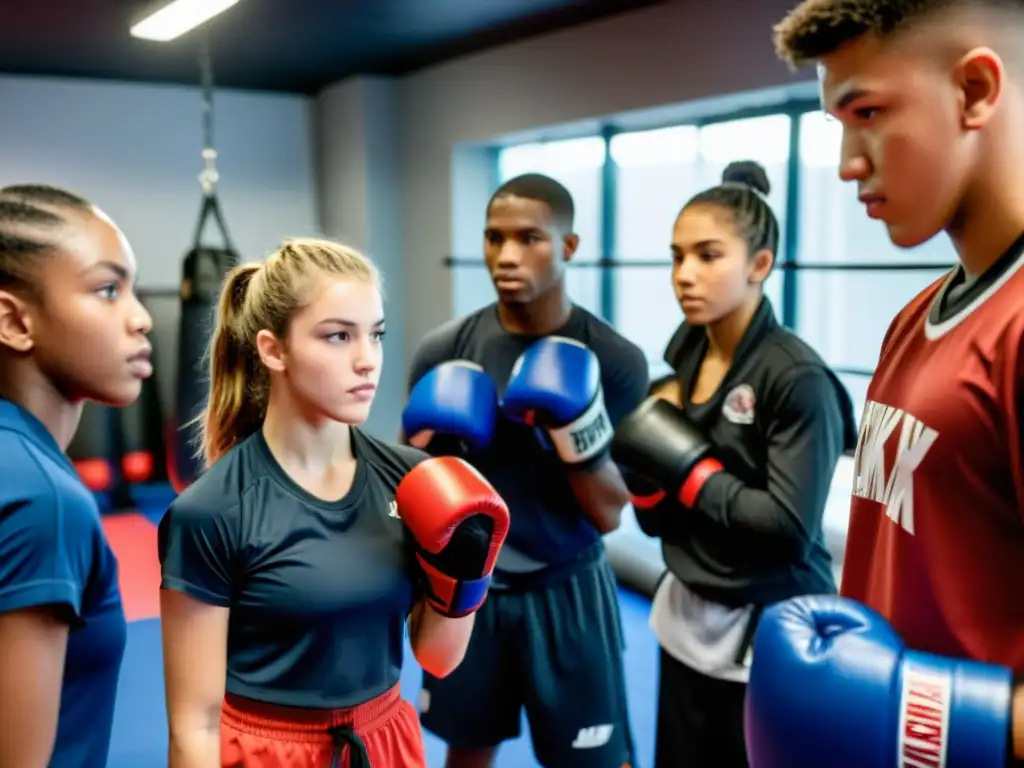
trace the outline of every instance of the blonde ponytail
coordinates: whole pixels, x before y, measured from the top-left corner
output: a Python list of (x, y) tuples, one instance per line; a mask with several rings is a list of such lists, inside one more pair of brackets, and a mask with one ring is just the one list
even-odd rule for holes
[(211, 340), (209, 355), (210, 393), (206, 409), (201, 415), (201, 453), (208, 467), (238, 443), (259, 429), (265, 416), (267, 387), (266, 373), (258, 358), (258, 354), (242, 323), (250, 284), (262, 267), (257, 264), (246, 264), (234, 268), (226, 277), (219, 303), (217, 323)]
[(206, 409), (198, 418), (201, 425), (201, 454), (208, 468), (233, 447), (262, 427), (269, 400), (270, 378), (259, 357), (255, 339), (262, 330), (270, 331), (279, 339), (286, 338), (292, 316), (305, 306), (325, 277), (368, 281), (380, 290), (380, 275), (373, 263), (359, 252), (338, 243), (315, 238), (298, 238), (287, 242), (261, 265), (249, 264), (237, 267), (229, 273), (222, 288), (217, 324), (210, 345), (210, 393)]

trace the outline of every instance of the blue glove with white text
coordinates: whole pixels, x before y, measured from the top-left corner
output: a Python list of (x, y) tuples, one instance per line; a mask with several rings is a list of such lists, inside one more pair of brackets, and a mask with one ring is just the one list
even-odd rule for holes
[(544, 428), (561, 462), (579, 468), (592, 465), (607, 454), (614, 431), (605, 407), (602, 393), (599, 362), (595, 354), (582, 343), (565, 337), (551, 336), (537, 341), (520, 356), (513, 369), (501, 405), (502, 411), (509, 419)]
[(785, 601), (765, 609), (755, 635), (745, 707), (746, 743), (750, 768), (791, 768), (826, 765), (830, 768), (929, 766), (952, 768), (1002, 768), (1007, 764), (1013, 677), (1008, 668), (909, 650), (884, 617), (860, 603), (837, 596), (807, 596)]

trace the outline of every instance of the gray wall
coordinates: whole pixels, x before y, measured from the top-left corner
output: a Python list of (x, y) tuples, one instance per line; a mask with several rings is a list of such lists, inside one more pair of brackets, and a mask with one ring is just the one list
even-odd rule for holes
[(402, 364), (405, 334), (405, 315), (403, 311), (407, 290), (401, 215), (402, 207), (399, 159), (399, 115), (396, 82), (380, 78), (361, 78), (340, 83), (323, 91), (317, 101), (316, 117), (320, 220), (326, 234), (361, 250), (373, 258), (383, 273), (387, 304), (387, 332), (384, 343), (385, 363), (375, 405), (366, 428), (380, 435), (393, 439), (398, 433), (404, 393)]
[[(67, 187), (88, 196), (107, 211), (126, 232), (138, 256), (141, 288), (175, 288), (179, 282), (181, 257), (190, 244), (199, 209), (201, 193), (197, 178), (202, 166), (201, 102), (198, 89), (176, 87), (0, 76), (0, 184), (40, 180)], [(303, 97), (227, 91), (216, 96), (215, 144), (219, 153), (221, 202), (235, 243), (246, 258), (257, 259), (277, 246), (282, 237), (318, 232), (312, 126), (312, 103)]]
[[(140, 289), (178, 291), (182, 257), (191, 243), (202, 197), (197, 177), (202, 167), (201, 99), (196, 88), (0, 76), (0, 185), (23, 182), (42, 182), (67, 187), (92, 199), (112, 216), (125, 231), (137, 254)], [(225, 91), (215, 98), (215, 145), (219, 153), (221, 203), (233, 241), (245, 259), (254, 261), (275, 248), (283, 237), (319, 233), (313, 140), (313, 103), (308, 99), (287, 95)], [(154, 318), (154, 344), (158, 386), (165, 414), (171, 411), (179, 311), (175, 295), (147, 300)], [(212, 226), (206, 230), (212, 244), (220, 234)]]

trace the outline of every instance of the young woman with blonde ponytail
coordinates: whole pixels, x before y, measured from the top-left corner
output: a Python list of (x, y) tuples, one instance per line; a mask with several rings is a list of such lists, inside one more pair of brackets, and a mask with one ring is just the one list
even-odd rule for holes
[(504, 502), (483, 478), (458, 458), (431, 458), (418, 450), (377, 440), (357, 427), (368, 417), (381, 367), (385, 324), (380, 276), (368, 258), (329, 240), (291, 240), (264, 263), (239, 266), (225, 280), (210, 356), (210, 396), (201, 423), (206, 472), (175, 501), (160, 525), (161, 596), (171, 768), (312, 768), (316, 766), (419, 768), (425, 765), (417, 715), (398, 690), (406, 626), (417, 661), (434, 674), (447, 675), (461, 660), (509, 521)]

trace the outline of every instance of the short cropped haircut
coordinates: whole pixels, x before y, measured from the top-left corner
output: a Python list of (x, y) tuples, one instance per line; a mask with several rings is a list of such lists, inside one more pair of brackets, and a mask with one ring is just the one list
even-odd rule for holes
[(909, 25), (936, 12), (969, 7), (1024, 11), (1024, 3), (1020, 0), (804, 0), (774, 27), (774, 42), (779, 56), (793, 68), (803, 66), (835, 51), (845, 44), (868, 35), (873, 35), (883, 39), (891, 37), (901, 32)]
[(546, 175), (535, 173), (528, 173), (513, 178), (501, 185), (491, 198), (487, 207), (488, 213), (495, 200), (504, 197), (519, 197), (544, 203), (549, 207), (555, 220), (568, 231), (573, 229), (575, 212), (573, 198), (564, 185)]

